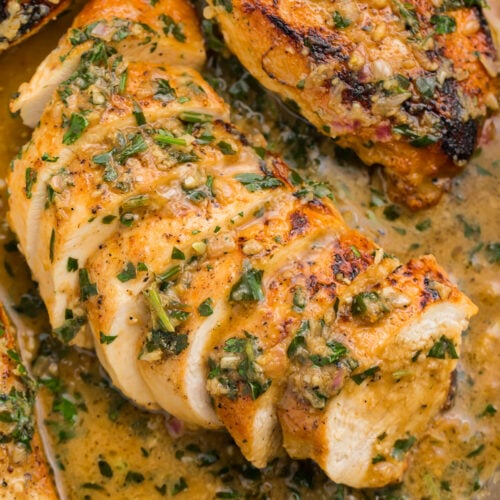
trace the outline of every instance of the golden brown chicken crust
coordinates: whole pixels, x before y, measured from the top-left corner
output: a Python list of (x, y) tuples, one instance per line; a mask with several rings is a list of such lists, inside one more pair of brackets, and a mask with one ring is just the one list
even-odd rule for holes
[[(432, 353), (432, 347), (444, 337), (429, 336), (425, 343), (408, 348), (416, 338), (401, 334), (416, 318), (432, 311), (433, 307), (445, 302), (461, 304), (473, 314), (476, 307), (457, 290), (431, 256), (423, 256), (396, 268), (382, 281), (366, 288), (365, 292), (373, 292), (393, 298), (392, 312), (378, 321), (367, 323), (365, 318), (353, 315), (350, 294), (341, 298), (337, 320), (332, 326), (336, 340), (348, 346), (351, 354), (359, 362), (350, 379), (346, 379), (340, 395), (331, 399), (325, 409), (314, 408), (294, 383), (293, 370), (288, 374), (288, 386), (284, 388), (278, 407), (278, 414), (284, 437), (284, 445), (290, 455), (299, 458), (312, 457), (327, 470), (336, 446), (331, 437), (333, 416), (343, 405), (342, 397), (355, 398), (357, 388), (364, 385), (371, 386), (370, 394), (364, 393), (359, 400), (359, 409), (366, 405), (376, 407), (401, 403), (406, 400), (408, 405), (415, 405), (421, 415), (429, 415), (443, 407), (447, 399), (448, 391), (444, 389), (449, 382), (450, 371), (456, 365), (456, 356), (444, 354), (441, 359)], [(364, 437), (373, 441), (373, 456), (384, 458), (372, 460), (371, 471), (359, 470), (359, 478), (353, 480), (370, 486), (397, 481), (408, 465), (393, 455), (392, 445), (396, 439), (403, 438), (401, 429), (392, 419), (388, 418), (383, 431), (390, 436), (386, 439), (379, 439), (380, 429), (376, 428)], [(417, 439), (425, 429), (428, 416), (420, 417), (415, 414), (411, 426), (405, 430)], [(417, 376), (421, 383), (415, 386), (415, 393), (406, 395), (401, 386), (410, 386)], [(452, 338), (446, 339), (458, 349), (461, 337), (455, 332)], [(420, 399), (422, 387), (430, 393), (426, 399)], [(373, 399), (376, 392), (382, 399)], [(337, 424), (343, 424), (340, 417)], [(341, 449), (338, 458), (343, 454)]]
[(474, 152), (485, 118), (498, 108), (498, 62), (492, 35), (480, 7), (465, 7), (460, 3), (444, 3), (437, 9), (430, 0), (416, 0), (406, 3), (382, 1), (345, 2), (341, 5), (324, 2), (300, 2), (260, 0), (235, 0), (228, 8), (213, 0), (206, 14), (219, 22), (227, 44), (247, 68), (264, 86), (297, 103), (303, 115), (322, 132), (335, 138), (340, 146), (352, 148), (366, 164), (383, 164), (389, 183), (389, 191), (393, 199), (416, 210), (438, 202), (451, 177), (458, 174)]

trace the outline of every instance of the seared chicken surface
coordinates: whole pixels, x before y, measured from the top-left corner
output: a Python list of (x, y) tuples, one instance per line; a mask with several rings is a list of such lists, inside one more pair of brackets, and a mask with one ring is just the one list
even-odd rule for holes
[(0, 0), (0, 53), (6, 49), (22, 41), (26, 38), (34, 34), (49, 21), (53, 19), (69, 5), (70, 0)]
[(8, 317), (2, 305), (0, 303), (0, 418), (0, 498), (19, 499), (33, 499), (54, 500), (58, 498), (50, 468), (44, 454), (40, 434), (36, 428), (35, 415), (35, 382), (27, 373), (22, 363), (16, 344), (15, 330)]
[(384, 165), (390, 194), (394, 200), (416, 210), (437, 203), (452, 177), (460, 173), (476, 148), (486, 117), (498, 108), (499, 80), (499, 64), (492, 34), (482, 11), (483, 1), (443, 0), (336, 0), (302, 1), (282, 0), (210, 0), (205, 15), (218, 21), (229, 47), (254, 77), (286, 100), (295, 102), (303, 115), (320, 131), (336, 140), (339, 146), (352, 148), (364, 163)]
[[(203, 64), (203, 46), (195, 15), (187, 3), (161, 0), (153, 6), (142, 2), (93, 0), (85, 7), (72, 28), (22, 91), (15, 105), (24, 117), (41, 123), (14, 163), (10, 180), (10, 220), (45, 301), (56, 333), (63, 341), (93, 346), (115, 386), (139, 405), (152, 409), (160, 408), (195, 426), (229, 431), (247, 459), (260, 468), (285, 449), (293, 457), (315, 459), (334, 481), (358, 487), (383, 485), (402, 479), (408, 452), (446, 400), (460, 345), (460, 335), (476, 308), (448, 279), (431, 256), (402, 265), (365, 237), (347, 227), (322, 184), (301, 180), (277, 155), (261, 154), (229, 120), (229, 108), (193, 68)], [(45, 81), (56, 90), (51, 94), (37, 83)]]

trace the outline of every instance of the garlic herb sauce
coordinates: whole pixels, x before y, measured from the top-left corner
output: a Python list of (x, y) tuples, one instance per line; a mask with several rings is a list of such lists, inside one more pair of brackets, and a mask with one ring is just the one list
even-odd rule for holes
[(294, 498), (416, 498), (441, 499), (470, 498), (482, 491), (500, 462), (500, 198), (500, 119), (487, 125), (480, 150), (437, 207), (415, 214), (391, 203), (385, 196), (381, 171), (362, 167), (349, 152), (336, 150), (334, 141), (320, 137), (288, 108), (258, 88), (233, 58), (229, 61), (213, 26), (206, 20), (203, 27), (212, 53), (205, 76), (233, 105), (233, 117), (258, 147), (266, 147), (278, 151), (282, 151), (299, 176), (314, 180), (312, 189), (331, 190), (346, 220), (402, 260), (431, 252), (480, 309), (464, 336), (460, 363), (456, 374), (455, 395), (450, 409), (438, 416), (424, 438), (411, 452), (411, 461), (403, 484), (376, 491), (357, 492), (332, 483), (310, 462), (296, 462), (283, 457), (259, 471), (245, 461), (226, 433), (188, 430), (177, 420), (137, 410), (110, 387), (94, 356), (61, 345), (49, 335), (43, 308), (5, 219), (7, 205), (6, 178), (10, 161), (30, 136), (30, 131), (8, 115), (8, 99), (21, 83), (29, 79), (38, 64), (54, 46), (79, 6), (75, 6), (70, 15), (65, 15), (29, 41), (0, 55), (0, 165), (1, 171), (0, 280), (6, 305), (13, 305), (26, 324), (24, 340), (25, 355), (32, 357), (34, 374), (39, 377), (41, 408), (39, 419), (46, 432), (49, 453), (61, 491), (69, 498), (81, 499), (120, 498)]

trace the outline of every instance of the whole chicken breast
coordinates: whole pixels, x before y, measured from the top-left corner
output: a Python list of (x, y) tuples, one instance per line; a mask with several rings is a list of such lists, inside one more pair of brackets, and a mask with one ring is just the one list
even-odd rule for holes
[[(229, 431), (247, 459), (260, 468), (285, 450), (293, 457), (315, 459), (333, 480), (355, 486), (379, 486), (400, 480), (408, 462), (408, 452), (446, 401), (460, 346), (460, 334), (477, 308), (449, 281), (432, 257), (422, 257), (404, 265), (367, 238), (346, 226), (325, 185), (302, 179), (278, 157), (254, 147), (229, 120), (227, 106), (193, 68), (201, 60), (182, 57), (182, 52), (163, 64), (138, 56), (136, 40), (129, 44), (101, 35), (99, 0), (89, 2), (70, 33), (93, 33), (90, 40), (82, 36), (67, 53), (67, 35), (56, 52), (73, 57), (74, 72), (60, 77), (53, 96), (37, 95), (46, 108), (32, 139), (13, 164), (10, 180), (10, 221), (36, 278), (59, 339), (81, 345), (92, 344), (114, 385), (137, 404), (149, 409), (161, 408), (193, 426)], [(189, 14), (157, 35), (164, 50), (182, 28), (196, 41), (200, 35), (188, 4), (161, 0), (153, 6), (140, 3), (144, 18), (169, 16), (181, 8)], [(16, 105), (28, 111), (47, 63), (56, 64), (53, 52), (22, 91)], [(128, 23), (137, 2), (121, 2), (111, 32)], [(415, 411), (410, 420), (401, 406), (406, 399)], [(91, 342), (78, 333), (87, 329)]]
[(391, 197), (415, 210), (438, 203), (451, 178), (461, 172), (476, 148), (486, 117), (498, 109), (499, 67), (493, 36), (482, 10), (483, 2), (412, 0), (405, 2), (397, 0), (330, 1), (252, 0), (209, 1), (210, 7), (205, 10), (206, 17), (217, 19), (228, 46), (256, 79), (286, 100), (294, 101), (303, 115), (323, 133), (335, 139), (339, 146), (352, 148), (365, 164), (383, 164)]

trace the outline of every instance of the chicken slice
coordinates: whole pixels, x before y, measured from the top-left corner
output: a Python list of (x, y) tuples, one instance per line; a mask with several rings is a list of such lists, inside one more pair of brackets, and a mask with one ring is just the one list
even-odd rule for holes
[[(155, 275), (160, 276), (173, 266), (183, 263), (185, 259), (172, 259), (172, 255), (193, 253), (192, 245), (204, 245), (203, 241), (215, 235), (217, 241), (208, 246), (210, 253), (233, 247), (232, 238), (221, 238), (222, 228), (239, 226), (244, 220), (243, 211), (255, 212), (270, 198), (270, 192), (251, 193), (233, 176), (253, 170), (256, 176), (261, 170), (258, 156), (254, 151), (246, 147), (228, 131), (228, 125), (220, 122), (209, 123), (214, 145), (203, 145), (203, 155), (197, 150), (201, 160), (178, 167), (177, 175), (156, 189), (156, 202), (136, 210), (137, 220), (133, 221), (130, 228), (124, 226), (102, 245), (89, 261), (87, 267), (91, 282), (96, 284), (98, 295), (90, 298), (87, 308), (90, 323), (93, 329), (96, 352), (115, 385), (126, 395), (140, 404), (146, 391), (139, 389), (142, 379), (138, 374), (135, 364), (141, 348), (137, 338), (146, 336), (149, 322), (140, 322), (145, 310), (141, 292), (148, 286)], [(192, 397), (187, 400), (176, 398), (163, 378), (157, 377), (158, 390), (153, 389), (157, 403), (180, 418), (199, 425), (210, 425), (214, 421), (213, 412), (207, 402), (208, 412), (199, 402), (208, 398)], [(223, 141), (238, 150), (238, 154), (224, 155), (215, 144)], [(128, 268), (132, 268), (131, 277), (124, 282), (117, 278)], [(203, 137), (206, 133), (206, 125), (199, 124), (195, 136)], [(101, 341), (101, 331), (107, 337), (116, 338), (110, 344)], [(199, 384), (204, 389), (204, 377)], [(189, 367), (197, 362), (195, 356)], [(180, 379), (180, 368), (176, 379)]]
[(210, 0), (205, 15), (218, 21), (228, 46), (255, 78), (266, 87), (298, 105), (301, 112), (320, 132), (337, 139), (337, 145), (353, 149), (366, 165), (380, 164), (385, 167), (390, 193), (395, 200), (417, 209), (437, 203), (450, 178), (460, 173), (474, 151), (486, 117), (498, 109), (499, 65), (492, 35), (479, 2), (436, 2), (432, 0), (411, 0), (407, 2), (366, 0), (337, 2), (321, 1), (264, 0), (223, 2)]
[[(248, 224), (261, 233), (260, 241), (252, 239), (245, 248), (247, 253), (251, 251), (251, 245), (260, 245), (276, 265), (293, 247), (286, 244), (288, 224), (283, 224), (283, 215), (293, 213), (300, 202), (291, 197), (280, 196), (267, 202), (265, 213), (261, 216), (261, 210), (251, 211), (246, 217), (251, 220), (236, 226), (227, 221), (220, 231), (205, 240), (206, 251), (189, 265), (193, 251), (186, 253), (187, 261), (175, 275), (160, 286), (160, 298), (167, 304), (191, 304), (185, 310), (190, 316), (176, 328), (176, 335), (181, 335), (185, 344), (183, 350), (176, 357), (161, 345), (161, 334), (156, 326), (147, 325), (143, 337), (142, 353), (139, 358), (139, 367), (142, 375), (153, 391), (159, 404), (170, 413), (189, 422), (199, 424), (193, 417), (192, 409), (200, 405), (200, 401), (204, 401), (206, 414), (214, 414), (205, 388), (206, 377), (207, 350), (213, 343), (217, 330), (234, 331), (230, 317), (231, 312), (227, 301), (231, 288), (238, 280), (249, 259), (240, 247), (245, 243)], [(281, 209), (281, 217), (275, 217), (282, 230), (272, 230), (273, 209)], [(300, 238), (296, 243), (302, 246), (307, 244), (307, 240)], [(283, 239), (283, 245), (276, 244), (274, 237)], [(318, 227), (312, 224), (309, 231), (317, 231)], [(175, 319), (175, 309), (172, 313)]]
[[(47, 106), (39, 127), (15, 164), (10, 181), (10, 219), (34, 273), (41, 276), (52, 318), (64, 312), (65, 321), (55, 332), (70, 341), (87, 317), (97, 353), (115, 386), (139, 405), (152, 409), (161, 408), (195, 425), (211, 428), (226, 427), (249, 460), (261, 467), (284, 448), (293, 456), (314, 458), (332, 479), (354, 485), (381, 486), (400, 478), (408, 459), (405, 452), (440, 408), (459, 349), (459, 333), (476, 308), (453, 286), (431, 258), (421, 258), (402, 267), (367, 238), (348, 228), (322, 185), (300, 179), (279, 158), (268, 153), (261, 157), (227, 118), (227, 108), (192, 70), (127, 59), (127, 51), (136, 56), (134, 45), (102, 41), (101, 0), (88, 3), (85, 21), (92, 31), (100, 24), (98, 41), (70, 32), (88, 45), (80, 60), (100, 69), (97, 80), (88, 86), (79, 70), (65, 82)], [(399, 403), (412, 396), (428, 406), (411, 422)], [(136, 12), (133, 0), (116, 6), (122, 17), (112, 19), (113, 31)], [(157, 7), (140, 3), (141, 16), (158, 15)], [(48, 296), (50, 286), (62, 292), (57, 307)], [(372, 430), (383, 426), (388, 438), (375, 442)], [(180, 30), (175, 21), (163, 32), (168, 40)], [(359, 436), (349, 438), (336, 432), (340, 429), (357, 429)], [(189, 16), (184, 18), (182, 29), (197, 31)], [(351, 470), (355, 460), (364, 475), (358, 480)], [(345, 415), (353, 407), (359, 416), (355, 423)], [(359, 442), (364, 446), (358, 455), (347, 446)], [(67, 181), (53, 178), (64, 165)], [(67, 132), (76, 136), (69, 144), (61, 144)], [(390, 384), (395, 378), (402, 379), (396, 390)], [(153, 75), (164, 75), (151, 87)], [(98, 95), (106, 88), (104, 102)]]
[[(337, 230), (338, 234), (322, 231), (311, 234), (309, 239), (304, 242), (303, 235), (299, 241), (303, 246), (284, 253), (285, 259), (279, 261), (275, 258), (268, 264), (260, 263), (259, 254), (267, 261), (265, 247), (251, 260), (255, 269), (264, 268), (262, 287), (265, 299), (257, 304), (233, 302), (233, 310), (227, 322), (221, 326), (217, 342), (210, 355), (210, 370), (207, 386), (218, 415), (248, 459), (258, 467), (263, 467), (278, 454), (282, 446), (276, 414), (279, 401), (284, 390), (288, 362), (286, 346), (293, 334), (304, 326), (303, 316), (327, 323), (331, 321), (338, 295), (348, 286), (353, 287), (382, 279), (398, 265), (397, 259), (383, 257), (383, 252), (358, 234), (347, 231), (342, 221), (337, 220), (326, 204), (323, 208), (331, 222), (329, 227)], [(317, 216), (313, 207), (304, 206), (300, 212), (311, 221)], [(253, 367), (246, 366), (249, 362), (246, 351), (252, 347)], [(234, 351), (233, 347), (235, 343), (245, 347), (244, 351)], [(250, 375), (245, 378), (241, 373), (244, 366)], [(268, 387), (263, 398), (258, 395), (264, 387)], [(247, 245), (247, 238), (241, 237), (242, 245)], [(280, 214), (279, 221), (283, 225), (283, 218)], [(264, 419), (263, 414), (274, 417)]]
[[(130, 93), (126, 98), (112, 93), (109, 105), (103, 108), (101, 116), (94, 120), (87, 114), (89, 123), (84, 140), (79, 140), (72, 146), (73, 157), (50, 178), (48, 172), (53, 173), (54, 166), (46, 162), (38, 172), (41, 179), (48, 178), (48, 184), (38, 186), (31, 199), (22, 206), (28, 208), (28, 217), (39, 219), (39, 231), (32, 230), (27, 246), (32, 257), (30, 264), (40, 285), (40, 292), (46, 303), (52, 324), (59, 327), (64, 321), (65, 310), (75, 308), (79, 298), (73, 292), (78, 289), (78, 266), (84, 267), (87, 259), (118, 227), (122, 213), (129, 206), (155, 202), (150, 192), (161, 189), (173, 179), (189, 175), (189, 162), (206, 156), (202, 146), (190, 143), (196, 140), (188, 131), (187, 117), (196, 116), (202, 109), (205, 122), (227, 115), (227, 107), (201, 77), (191, 69), (182, 67), (173, 68), (167, 74), (164, 69), (132, 63), (127, 69), (131, 84), (125, 88)], [(178, 97), (167, 102), (158, 98), (163, 85), (169, 86), (169, 93)], [(150, 86), (136, 87), (139, 76)], [(176, 168), (178, 157), (188, 169)], [(181, 142), (178, 146), (171, 146), (161, 140)], [(44, 203), (37, 202), (37, 194), (44, 197)]]
[(58, 45), (40, 65), (31, 80), (20, 87), (19, 94), (11, 103), (11, 112), (20, 112), (24, 124), (33, 128), (39, 121), (43, 110), (58, 86), (69, 78), (79, 67), (82, 54), (89, 50), (93, 45), (104, 46), (119, 53), (129, 62), (147, 62), (169, 65), (184, 65), (200, 69), (205, 60), (205, 51), (195, 12), (188, 2), (165, 0), (157, 2), (153, 6), (145, 2), (124, 2), (117, 0), (95, 0), (88, 3), (74, 21), (71, 28), (61, 39)]
[[(326, 374), (327, 367), (305, 361), (315, 341), (313, 332), (307, 332), (301, 346), (294, 354), (288, 376), (288, 384), (280, 404), (279, 416), (284, 436), (284, 446), (292, 457), (301, 458), (312, 457), (334, 481), (356, 487), (376, 487), (399, 480), (407, 466), (405, 455), (420, 437), (431, 419), (443, 406), (447, 398), (451, 375), (456, 365), (460, 344), (460, 336), (470, 315), (478, 309), (452, 285), (432, 257), (422, 257), (396, 269), (384, 280), (355, 295), (348, 293), (341, 300), (336, 321), (325, 327), (329, 330), (326, 337), (347, 348), (345, 355), (355, 367), (350, 377), (344, 377), (335, 389), (339, 394), (326, 398), (324, 392), (332, 380), (340, 379), (343, 368), (338, 365), (334, 368), (339, 375)], [(318, 405), (310, 394), (323, 394), (324, 401)], [(402, 420), (401, 414), (412, 415)]]
[(0, 394), (0, 409), (3, 418), (0, 427), (2, 442), (0, 446), (0, 476), (4, 498), (34, 498), (46, 500), (54, 500), (59, 498), (55, 487), (53, 475), (43, 449), (42, 440), (35, 421), (36, 389), (35, 381), (30, 377), (22, 363), (17, 348), (16, 333), (2, 305), (0, 303), (0, 367), (1, 371)]

